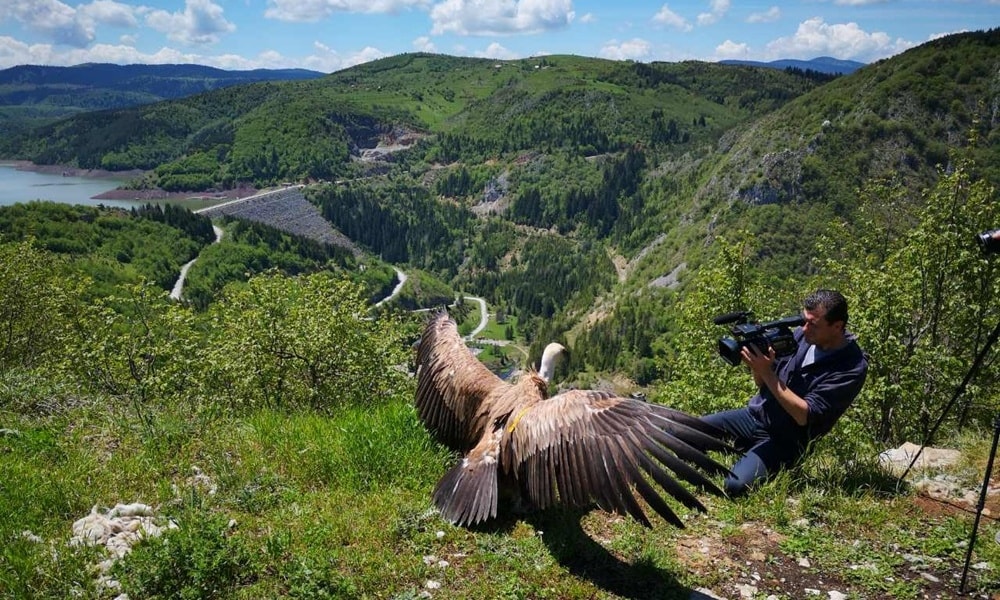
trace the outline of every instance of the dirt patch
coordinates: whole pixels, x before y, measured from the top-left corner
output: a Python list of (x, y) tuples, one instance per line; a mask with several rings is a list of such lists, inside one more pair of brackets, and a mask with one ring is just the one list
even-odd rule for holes
[[(678, 556), (688, 569), (706, 583), (713, 593), (724, 598), (760, 598), (772, 595), (781, 598), (888, 598), (892, 594), (871, 591), (871, 584), (861, 585), (856, 580), (863, 579), (885, 581), (885, 590), (891, 590), (893, 584), (906, 584), (918, 587), (922, 598), (941, 600), (964, 598), (990, 598), (997, 600), (1000, 596), (982, 592), (968, 596), (959, 595), (958, 569), (949, 563), (926, 560), (903, 553), (891, 573), (878, 572), (876, 566), (862, 563), (843, 566), (839, 572), (818, 564), (816, 557), (798, 556), (782, 547), (785, 536), (759, 523), (750, 522), (743, 525), (734, 533), (726, 535), (722, 533), (682, 538), (678, 544)], [(863, 540), (851, 541), (844, 543), (865, 544)]]

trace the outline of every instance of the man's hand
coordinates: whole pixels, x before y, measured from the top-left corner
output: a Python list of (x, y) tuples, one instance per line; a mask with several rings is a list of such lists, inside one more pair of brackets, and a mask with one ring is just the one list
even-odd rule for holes
[(769, 346), (767, 354), (763, 353), (752, 344), (748, 344), (741, 349), (742, 362), (748, 366), (752, 373), (758, 387), (767, 387), (782, 407), (793, 419), (798, 425), (802, 426), (806, 425), (808, 414), (808, 404), (784, 384), (778, 377), (772, 368), (776, 355), (773, 348)]
[(747, 365), (753, 374), (756, 380), (760, 381), (766, 377), (766, 375), (773, 372), (772, 368), (776, 355), (773, 347), (768, 347), (768, 353), (762, 353), (754, 344), (747, 344), (742, 347), (741, 352), (742, 362)]

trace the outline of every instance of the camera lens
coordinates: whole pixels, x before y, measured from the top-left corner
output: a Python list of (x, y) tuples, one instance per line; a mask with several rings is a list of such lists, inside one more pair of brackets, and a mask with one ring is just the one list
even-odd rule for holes
[(741, 361), (741, 344), (732, 338), (722, 338), (718, 340), (718, 352), (721, 357), (732, 366), (737, 366)]

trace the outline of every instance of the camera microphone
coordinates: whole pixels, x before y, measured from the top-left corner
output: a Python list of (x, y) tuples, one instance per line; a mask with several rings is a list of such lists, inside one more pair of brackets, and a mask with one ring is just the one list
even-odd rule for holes
[(717, 325), (722, 325), (740, 322), (745, 322), (751, 313), (745, 310), (743, 311), (735, 311), (719, 315), (713, 318), (713, 323)]

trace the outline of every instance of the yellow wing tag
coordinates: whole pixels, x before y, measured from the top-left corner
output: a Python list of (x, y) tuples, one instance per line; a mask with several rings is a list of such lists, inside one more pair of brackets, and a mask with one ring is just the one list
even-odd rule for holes
[(517, 414), (510, 424), (507, 429), (507, 434), (513, 433), (513, 432), (521, 419), (527, 411), (528, 412), (532, 407), (532, 404), (521, 409)]

